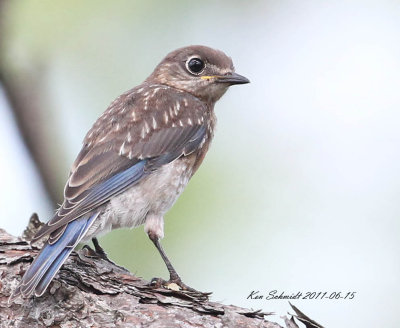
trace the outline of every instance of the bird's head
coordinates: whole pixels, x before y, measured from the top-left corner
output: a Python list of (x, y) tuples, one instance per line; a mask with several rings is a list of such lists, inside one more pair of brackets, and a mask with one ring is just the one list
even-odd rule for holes
[(249, 83), (248, 79), (236, 73), (231, 59), (221, 51), (203, 46), (190, 46), (175, 50), (167, 55), (155, 69), (145, 82), (164, 84), (189, 93), (207, 102), (215, 102), (225, 93), (229, 86), (236, 84), (242, 84)]

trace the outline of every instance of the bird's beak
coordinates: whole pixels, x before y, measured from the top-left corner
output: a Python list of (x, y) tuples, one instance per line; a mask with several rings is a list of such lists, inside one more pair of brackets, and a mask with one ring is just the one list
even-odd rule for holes
[(243, 84), (250, 83), (250, 81), (245, 77), (236, 73), (232, 73), (227, 75), (217, 77), (216, 82), (223, 83), (227, 83), (231, 85), (238, 84)]
[(201, 79), (207, 80), (211, 80), (211, 79), (218, 83), (226, 83), (230, 85), (239, 84), (243, 84), (250, 83), (250, 81), (245, 77), (236, 73), (230, 73), (230, 74), (219, 76), (221, 75), (207, 76), (201, 76)]

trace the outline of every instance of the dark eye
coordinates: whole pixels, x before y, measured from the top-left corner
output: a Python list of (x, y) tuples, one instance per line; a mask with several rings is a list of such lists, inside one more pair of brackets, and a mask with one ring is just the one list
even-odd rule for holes
[(187, 63), (187, 68), (189, 71), (190, 72), (197, 75), (201, 73), (204, 69), (205, 68), (205, 64), (201, 59), (197, 58), (191, 58)]

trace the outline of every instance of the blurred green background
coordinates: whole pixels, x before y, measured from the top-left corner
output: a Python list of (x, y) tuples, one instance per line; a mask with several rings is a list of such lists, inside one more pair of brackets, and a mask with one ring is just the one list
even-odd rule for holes
[[(164, 248), (186, 283), (200, 290), (213, 292), (213, 300), (277, 312), (276, 321), (290, 309), (286, 301), (246, 300), (252, 289), (264, 294), (274, 289), (288, 293), (307, 292), (357, 292), (353, 300), (297, 300), (293, 303), (315, 320), (328, 327), (398, 327), (400, 261), (399, 220), (400, 175), (398, 165), (400, 158), (400, 92), (400, 3), (396, 1), (272, 1), (168, 1), (2, 1), (0, 9), (0, 69), (4, 85), (0, 87), (0, 178), (3, 183), (0, 192), (0, 226), (15, 234), (21, 234), (31, 213), (37, 211), (42, 220), (48, 220), (59, 203), (70, 166), (79, 150), (84, 136), (95, 120), (115, 97), (143, 81), (170, 50), (192, 44), (202, 44), (220, 49), (233, 58), (237, 72), (251, 79), (250, 85), (231, 88), (216, 106), (218, 124), (214, 142), (202, 166), (166, 218)], [(115, 231), (101, 238), (100, 242), (113, 260), (147, 279), (168, 274), (156, 250), (141, 228)], [(31, 132), (26, 137), (26, 144), (35, 143), (44, 171), (44, 184), (17, 127), (18, 119), (25, 119)], [(8, 86), (26, 108), (16, 117), (6, 99)]]

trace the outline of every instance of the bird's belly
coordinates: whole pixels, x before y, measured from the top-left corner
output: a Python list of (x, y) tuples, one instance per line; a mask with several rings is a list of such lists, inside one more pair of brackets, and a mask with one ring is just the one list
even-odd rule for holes
[(189, 158), (181, 158), (161, 167), (124, 192), (112, 198), (107, 204), (102, 212), (86, 235), (86, 240), (98, 235), (104, 234), (114, 229), (123, 228), (132, 228), (143, 224), (146, 220), (146, 216), (150, 214), (154, 216), (162, 217), (172, 206), (186, 186), (192, 174), (192, 160)]

